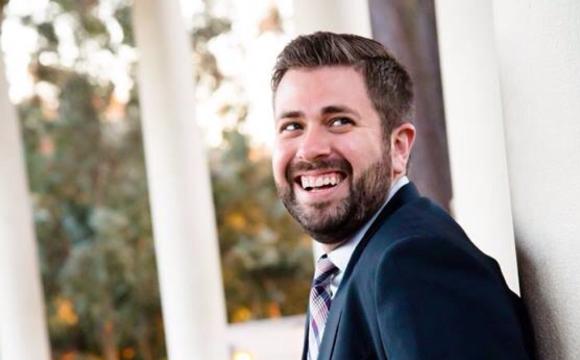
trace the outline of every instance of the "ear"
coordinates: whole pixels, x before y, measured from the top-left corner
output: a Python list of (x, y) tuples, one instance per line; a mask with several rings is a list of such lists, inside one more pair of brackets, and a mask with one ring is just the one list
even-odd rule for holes
[(395, 128), (391, 134), (391, 147), (390, 151), (392, 167), (391, 170), (391, 181), (401, 176), (406, 174), (408, 161), (415, 138), (416, 130), (414, 126), (410, 123), (406, 122)]

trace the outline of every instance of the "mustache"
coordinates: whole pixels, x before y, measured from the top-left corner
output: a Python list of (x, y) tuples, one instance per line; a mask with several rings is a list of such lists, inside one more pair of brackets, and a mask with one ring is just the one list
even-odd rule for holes
[(318, 170), (335, 170), (343, 172), (348, 175), (352, 175), (352, 167), (350, 163), (344, 159), (340, 158), (334, 159), (320, 159), (312, 161), (308, 161), (300, 160), (293, 162), (289, 164), (286, 170), (286, 178), (288, 183), (292, 183), (296, 173), (298, 172)]

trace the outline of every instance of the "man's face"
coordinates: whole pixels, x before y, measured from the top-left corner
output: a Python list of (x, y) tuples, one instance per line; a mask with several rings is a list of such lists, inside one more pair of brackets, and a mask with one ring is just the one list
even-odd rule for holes
[(363, 76), (351, 67), (335, 66), (312, 69), (291, 69), (282, 78), (274, 98), (274, 112), (276, 120), (276, 138), (273, 155), (273, 172), (279, 195), (287, 209), (309, 234), (321, 243), (336, 245), (347, 239), (372, 216), (386, 199), (390, 185), (391, 163), (380, 118), (368, 96)]

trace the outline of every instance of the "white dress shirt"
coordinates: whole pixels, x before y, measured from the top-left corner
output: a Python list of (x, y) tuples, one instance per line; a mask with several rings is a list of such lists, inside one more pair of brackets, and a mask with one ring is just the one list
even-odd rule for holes
[(404, 176), (391, 185), (387, 198), (381, 207), (372, 217), (367, 223), (365, 223), (353, 237), (328, 253), (327, 256), (339, 270), (333, 277), (330, 284), (330, 294), (333, 299), (337, 291), (342, 280), (345, 271), (352, 255), (357, 246), (360, 242), (369, 228), (381, 211), (395, 194), (405, 185), (409, 183), (408, 177)]

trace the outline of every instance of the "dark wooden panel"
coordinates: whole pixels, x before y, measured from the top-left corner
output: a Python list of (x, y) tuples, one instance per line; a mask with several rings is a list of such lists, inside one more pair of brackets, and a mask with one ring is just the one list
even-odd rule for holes
[(405, 66), (412, 76), (415, 86), (415, 124), (418, 134), (411, 160), (410, 177), (418, 186), (422, 193), (448, 209), (452, 194), (445, 123), (439, 65), (439, 60), (434, 5), (433, 0), (369, 0), (373, 37), (387, 47)]

